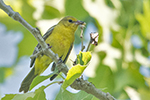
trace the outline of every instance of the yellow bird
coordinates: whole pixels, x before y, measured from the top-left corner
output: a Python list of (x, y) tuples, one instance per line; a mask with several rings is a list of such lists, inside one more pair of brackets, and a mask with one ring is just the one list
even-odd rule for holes
[[(68, 16), (66, 17), (65, 17), (61, 20), (60, 20), (58, 24), (53, 26), (50, 28), (48, 30), (43, 36), (45, 42), (51, 46), (51, 50), (61, 58), (64, 64), (66, 62), (72, 48), (74, 40), (74, 34), (76, 30), (79, 25), (84, 25), (86, 24), (82, 21), (80, 21), (73, 17), (69, 16)], [(44, 72), (53, 61), (52, 60), (52, 59), (45, 55), (40, 54), (37, 58), (32, 59), (31, 62), (30, 67), (32, 67), (34, 63), (34, 67), (32, 69), (22, 82), (20, 87), (19, 92), (24, 91), (25, 94), (29, 89), (30, 85), (35, 77), (38, 75), (39, 75)], [(40, 51), (42, 49), (38, 43), (37, 47)], [(58, 75), (53, 75), (50, 80), (52, 80)], [(36, 52), (38, 51), (34, 50), (33, 54), (38, 53)], [(55, 63), (52, 65), (55, 66)]]

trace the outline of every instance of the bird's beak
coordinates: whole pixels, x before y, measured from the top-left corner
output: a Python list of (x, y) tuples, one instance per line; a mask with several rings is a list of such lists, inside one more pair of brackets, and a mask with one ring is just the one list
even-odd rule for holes
[(80, 25), (86, 25), (86, 23), (82, 21), (77, 20), (79, 21), (75, 21), (75, 24)]

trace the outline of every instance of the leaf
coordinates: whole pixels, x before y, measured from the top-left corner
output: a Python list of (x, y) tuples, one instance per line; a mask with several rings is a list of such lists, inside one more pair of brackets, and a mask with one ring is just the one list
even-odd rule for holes
[(2, 100), (46, 100), (45, 95), (44, 88), (45, 90), (46, 86), (44, 86), (40, 87), (40, 88), (35, 90), (35, 92), (30, 92), (22, 94), (6, 94), (5, 97), (2, 98)]
[(96, 72), (96, 74), (94, 78), (89, 78), (88, 81), (91, 82), (95, 85), (95, 87), (99, 88), (105, 92), (107, 92), (111, 93), (113, 91), (114, 87), (114, 77), (112, 72), (109, 66), (104, 65), (100, 63), (97, 67)]
[[(76, 18), (80, 19), (80, 20), (88, 16), (89, 16), (88, 12), (86, 11), (82, 5), (82, 0), (66, 0), (65, 5), (65, 7), (66, 15), (70, 15), (75, 17)], [(74, 9), (75, 8), (77, 9)]]
[[(47, 86), (43, 86), (39, 88), (40, 89), (35, 90), (34, 95), (35, 93), (34, 97), (30, 97), (25, 100), (46, 100), (46, 99), (45, 95), (46, 97), (44, 90), (46, 87)], [(21, 99), (20, 98), (20, 100), (21, 100)]]
[(87, 65), (91, 59), (91, 52), (80, 52), (77, 56), (77, 65), (74, 66), (68, 71), (67, 76), (63, 84), (62, 83), (62, 88), (65, 89), (74, 82), (75, 79), (79, 78), (87, 66)]
[(29, 92), (31, 93), (18, 94), (11, 100), (25, 100), (29, 97), (34, 97), (35, 93), (34, 95), (34, 92)]
[(18, 94), (7, 94), (0, 100), (12, 100), (14, 97), (15, 96)]
[(91, 52), (81, 52), (81, 50), (77, 56), (77, 64), (83, 65), (87, 65), (91, 59)]
[(25, 100), (29, 97), (34, 97), (35, 94), (32, 92), (28, 93), (20, 94), (6, 94), (5, 97), (2, 98), (2, 100)]
[(150, 12), (149, 14), (150, 10), (150, 4), (149, 6), (150, 1), (146, 0), (148, 1), (144, 1), (143, 4), (143, 14), (138, 13), (137, 15), (136, 13), (136, 18), (139, 22), (141, 26), (140, 29), (141, 27), (142, 34), (144, 37), (150, 40), (150, 30), (149, 25), (150, 27), (150, 21), (149, 16), (150, 18)]
[(150, 95), (150, 90), (148, 88), (147, 90), (143, 88), (139, 88), (138, 91), (138, 92), (140, 95), (140, 99), (143, 100), (149, 100), (150, 96), (149, 93)]
[(111, 0), (104, 0), (107, 5), (112, 8), (116, 8), (115, 7)]
[(45, 19), (51, 19), (56, 18), (61, 16), (60, 12), (55, 8), (51, 6), (47, 5), (44, 6), (44, 11), (42, 15), (42, 18)]
[(74, 80), (80, 77), (86, 67), (87, 66), (82, 66), (78, 64), (79, 65), (74, 66), (68, 71), (67, 76), (65, 80), (62, 85), (62, 88), (65, 89), (74, 82)]
[(59, 95), (57, 95), (55, 100), (92, 100), (92, 99), (94, 96), (83, 91), (81, 91), (77, 93), (72, 93), (66, 90), (64, 92), (61, 88), (59, 92), (58, 94)]
[[(141, 66), (139, 64), (135, 63), (130, 63), (128, 68), (123, 70), (121, 70), (118, 72), (117, 72), (115, 76), (116, 78), (115, 82), (117, 86), (116, 89), (117, 91), (122, 90), (123, 90), (126, 85), (128, 85), (136, 87), (147, 88), (145, 84), (144, 77), (139, 73), (139, 69), (136, 67)], [(125, 81), (123, 83), (123, 80), (127, 80)]]
[(37, 85), (45, 80), (49, 78), (54, 74), (52, 72), (52, 74), (45, 76), (37, 76), (33, 81), (30, 86), (29, 90), (31, 90)]
[(0, 68), (0, 83), (3, 83), (4, 82), (5, 74), (5, 69), (4, 68)]
[(31, 55), (34, 49), (37, 44), (37, 41), (36, 40), (31, 33), (30, 33), (26, 30), (22, 30), (23, 34), (24, 32), (24, 37), (22, 41), (18, 44), (19, 51), (18, 54), (18, 58), (19, 58), (25, 55)]

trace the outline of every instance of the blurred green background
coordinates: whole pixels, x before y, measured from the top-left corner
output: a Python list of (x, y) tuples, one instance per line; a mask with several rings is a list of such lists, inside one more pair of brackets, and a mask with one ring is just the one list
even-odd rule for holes
[[(4, 2), (12, 7), (14, 11), (19, 12), (22, 17), (30, 24), (34, 27), (39, 27), (42, 33), (46, 32), (48, 28), (55, 24), (62, 18), (65, 16), (73, 16), (80, 20), (85, 21), (87, 24), (84, 30), (84, 43), (86, 47), (89, 40), (89, 34), (94, 31), (99, 32), (99, 43), (97, 47), (91, 45), (92, 56), (92, 60), (90, 64), (84, 73), (85, 76), (88, 77), (88, 81), (93, 83), (96, 87), (105, 92), (108, 92), (116, 98), (120, 100), (149, 100), (150, 96), (150, 0), (4, 0)], [(19, 23), (15, 21), (7, 15), (4, 11), (0, 10), (0, 97), (4, 97), (4, 94), (13, 94), (17, 93), (20, 86), (21, 81), (28, 72), (30, 70), (29, 65), (30, 61), (29, 57), (32, 53), (37, 43), (36, 39), (32, 35), (32, 34)], [(45, 91), (46, 97), (44, 98), (51, 100), (61, 98), (61, 96), (67, 96), (67, 94), (72, 97), (75, 95), (80, 97), (79, 93), (73, 95), (67, 92), (65, 95), (60, 95), (59, 87), (57, 84), (57, 91), (52, 89), (51, 86), (47, 89), (49, 92)], [(73, 52), (70, 59), (74, 60), (76, 56), (72, 56), (76, 54), (80, 51), (80, 29), (78, 29), (75, 35), (75, 39)], [(55, 95), (53, 97), (46, 94), (53, 94), (55, 91)], [(89, 97), (90, 99), (95, 100), (95, 97)], [(71, 64), (67, 66), (71, 66)]]

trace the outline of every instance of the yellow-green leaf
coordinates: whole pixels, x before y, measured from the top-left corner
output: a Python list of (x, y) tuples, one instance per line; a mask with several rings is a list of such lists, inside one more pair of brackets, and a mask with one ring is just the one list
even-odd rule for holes
[(83, 52), (79, 51), (81, 52), (77, 55), (77, 64), (83, 65), (87, 65), (88, 63), (91, 59), (91, 52)]
[(44, 6), (44, 11), (42, 15), (42, 18), (45, 19), (51, 19), (56, 18), (61, 16), (60, 12), (58, 12), (60, 11), (55, 8), (51, 6), (47, 5)]
[(81, 75), (87, 66), (87, 65), (89, 62), (91, 58), (91, 52), (80, 52), (77, 56), (77, 65), (74, 66), (68, 71), (67, 76), (62, 86), (63, 89), (65, 89), (74, 82), (74, 80), (81, 76)]
[(63, 89), (65, 89), (70, 85), (73, 83), (76, 78), (80, 77), (86, 67), (87, 66), (81, 66), (80, 64), (76, 64), (78, 65), (74, 66), (68, 71), (67, 76), (62, 86)]

